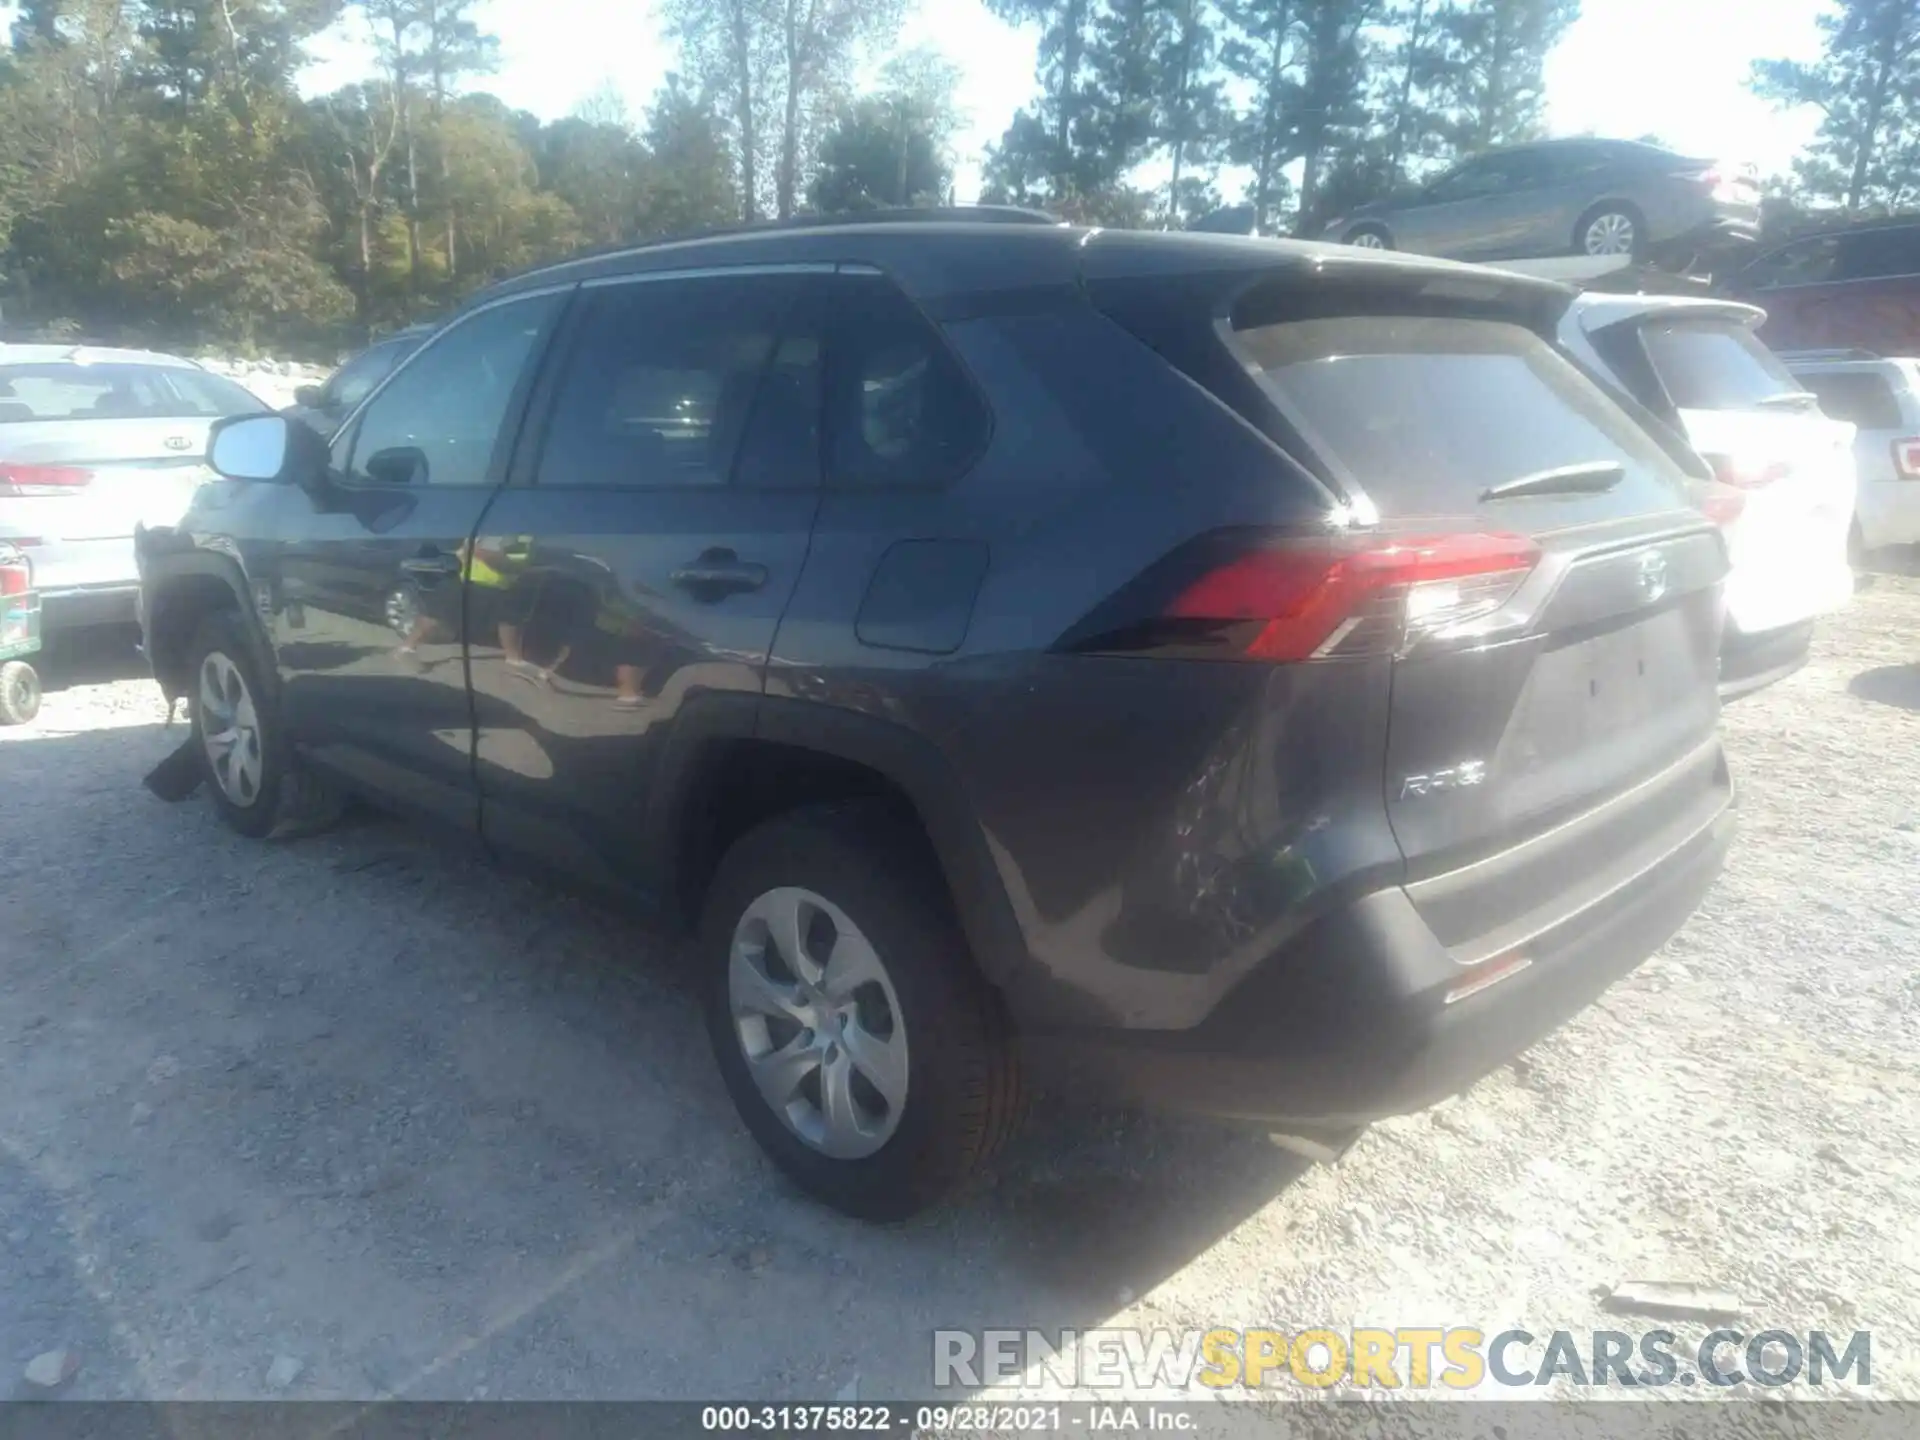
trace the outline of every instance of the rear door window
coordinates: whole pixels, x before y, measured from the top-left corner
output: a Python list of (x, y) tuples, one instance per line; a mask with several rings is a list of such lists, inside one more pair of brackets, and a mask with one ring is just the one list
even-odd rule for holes
[(1840, 236), (1834, 279), (1844, 281), (1900, 277), (1920, 274), (1920, 227), (1897, 227), (1858, 231)]
[(1660, 382), (1673, 406), (1680, 409), (1721, 410), (1747, 409), (1776, 402), (1782, 397), (1805, 393), (1804, 389), (1773, 353), (1741, 324), (1724, 321), (1672, 319), (1647, 321), (1640, 326), (1640, 337)]
[(805, 295), (795, 276), (742, 275), (667, 281), (644, 279), (585, 290), (577, 338), (563, 365), (535, 482), (550, 487), (703, 488), (738, 483), (764, 489), (818, 485), (819, 345), (810, 328), (799, 324)]
[(1888, 378), (1871, 372), (1860, 371), (1801, 375), (1799, 379), (1805, 388), (1817, 396), (1824, 413), (1833, 419), (1851, 422), (1864, 430), (1895, 430), (1903, 428), (1904, 420), (1899, 400)]
[(1372, 315), (1293, 321), (1237, 331), (1235, 344), (1291, 425), (1317, 454), (1336, 465), (1389, 516), (1470, 515), (1487, 488), (1553, 468), (1596, 462), (1620, 463), (1629, 474), (1620, 487), (1598, 498), (1609, 512), (1679, 502), (1682, 475), (1649, 435), (1538, 335), (1518, 325), (1485, 319)]

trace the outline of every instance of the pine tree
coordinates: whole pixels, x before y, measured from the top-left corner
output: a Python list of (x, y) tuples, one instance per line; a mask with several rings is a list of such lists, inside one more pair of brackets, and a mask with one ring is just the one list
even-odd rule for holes
[(1920, 196), (1920, 40), (1920, 7), (1911, 0), (1839, 0), (1838, 7), (1817, 20), (1823, 35), (1823, 54), (1813, 62), (1780, 59), (1759, 62), (1754, 66), (1753, 85), (1760, 94), (1785, 104), (1818, 106), (1823, 116), (1815, 141), (1793, 166), (1800, 191), (1811, 201), (1840, 206), (1849, 219), (1866, 210), (1895, 209)]
[(1435, 39), (1431, 91), (1440, 114), (1436, 127), (1443, 142), (1456, 153), (1469, 153), (1535, 138), (1542, 132), (1545, 108), (1544, 67), (1548, 55), (1578, 16), (1580, 0), (1471, 0), (1438, 11), (1433, 19)]

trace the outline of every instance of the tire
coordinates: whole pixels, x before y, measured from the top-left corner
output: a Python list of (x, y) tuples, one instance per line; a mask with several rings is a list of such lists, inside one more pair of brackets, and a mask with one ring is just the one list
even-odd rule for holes
[[(257, 642), (234, 611), (216, 611), (201, 619), (189, 647), (189, 699), (195, 752), (214, 807), (228, 827), (250, 838), (289, 838), (321, 831), (338, 819), (344, 809), (344, 796), (295, 762)], [(231, 772), (216, 756), (224, 747), (208, 744), (208, 726), (221, 718), (210, 704), (213, 691), (208, 688), (215, 673), (229, 700), (228, 714), (239, 720), (250, 712), (252, 722), (226, 728), (243, 731), (224, 753), (250, 756), (250, 784), (234, 784)], [(243, 694), (247, 705), (236, 703)]]
[(42, 691), (38, 673), (31, 664), (20, 661), (10, 661), (0, 665), (0, 724), (19, 725), (31, 722), (39, 713)]
[[(1644, 259), (1647, 251), (1646, 227), (1644, 219), (1635, 206), (1620, 202), (1603, 202), (1583, 214), (1574, 228), (1572, 254), (1589, 257), (1624, 256), (1634, 259)], [(1623, 244), (1625, 248), (1603, 248), (1608, 244)]]
[(1383, 227), (1375, 225), (1360, 225), (1349, 230), (1343, 238), (1343, 243), (1361, 248), (1389, 250), (1394, 248), (1390, 237)]
[[(766, 823), (744, 836), (724, 855), (704, 901), (699, 940), (709, 1037), (726, 1087), (747, 1129), (772, 1160), (805, 1192), (845, 1214), (875, 1222), (905, 1219), (953, 1192), (1006, 1141), (1017, 1121), (1020, 1086), (1015, 1050), (999, 999), (975, 967), (947, 896), (913, 836), (882, 807), (865, 803), (805, 809)], [(821, 969), (806, 984), (771, 931), (791, 904), (810, 942), (804, 948), (864, 982), (835, 989), (833, 971)], [(792, 1098), (778, 1110), (757, 1081), (749, 1052), (792, 1056), (775, 1090)], [(851, 1096), (857, 1125), (828, 1123), (828, 1075), (841, 1074), (842, 1119)], [(815, 1025), (742, 999), (747, 994), (796, 1000)], [(865, 1067), (852, 1059), (858, 1049), (869, 1055)], [(841, 954), (866, 959), (840, 967)], [(735, 973), (760, 977), (745, 986)]]

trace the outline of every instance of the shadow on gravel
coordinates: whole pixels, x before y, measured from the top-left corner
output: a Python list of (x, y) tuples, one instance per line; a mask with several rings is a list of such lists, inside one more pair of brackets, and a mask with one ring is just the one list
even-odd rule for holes
[[(857, 1369), (875, 1394), (930, 1394), (933, 1327), (1094, 1328), (1190, 1264), (1276, 1198), (1307, 1168), (1250, 1129), (1107, 1110), (1040, 1093), (1026, 1128), (981, 1183), (950, 1205), (899, 1227), (867, 1227), (824, 1212), (787, 1187), (744, 1137), (707, 1055), (688, 949), (668, 934), (472, 857), (403, 822), (363, 818), (311, 840), (260, 845), (226, 834), (197, 799), (169, 807), (141, 790), (140, 778), (180, 732), (149, 725), (0, 744), (0, 792), (40, 833), (0, 838), (0, 879), (36, 860), (13, 935), (0, 937), (0, 993), (33, 984), (36, 1004), (60, 1022), (5, 1052), (9, 1066), (67, 1062), (109, 1070), (115, 1043), (179, 1056), (182, 1073), (138, 1091), (155, 1109), (146, 1129), (128, 1129), (115, 1091), (109, 1133), (121, 1180), (90, 1196), (129, 1238), (116, 1255), (161, 1254), (172, 1219), (217, 1204), (254, 1217), (229, 1242), (252, 1267), (216, 1296), (256, 1301), (304, 1332), (338, 1336), (306, 1354), (340, 1367), (346, 1391), (399, 1389), (417, 1398), (466, 1395), (483, 1380), (499, 1398), (743, 1391), (828, 1397)], [(18, 1327), (0, 1284), (0, 1367), (23, 1365), (35, 1347), (102, 1344), (43, 1219), (47, 1205), (0, 1150), (0, 1237), (24, 1226), (49, 1273), (32, 1276)], [(811, 1307), (822, 1317), (763, 1345), (761, 1316)], [(190, 1305), (177, 1269), (145, 1281), (163, 1306)], [(42, 1119), (79, 1134), (90, 1103), (79, 1094)], [(108, 884), (93, 839), (103, 826), (125, 832)], [(839, 1312), (863, 1317), (854, 1349), (827, 1323)], [(377, 1294), (397, 1317), (368, 1318)]]
[(52, 635), (34, 661), (46, 692), (57, 692), (76, 686), (146, 678), (150, 672), (137, 646), (141, 637), (137, 625), (100, 627)]
[(1849, 692), (1858, 698), (1911, 711), (1920, 711), (1920, 664), (1881, 667), (1860, 673), (1849, 683)]

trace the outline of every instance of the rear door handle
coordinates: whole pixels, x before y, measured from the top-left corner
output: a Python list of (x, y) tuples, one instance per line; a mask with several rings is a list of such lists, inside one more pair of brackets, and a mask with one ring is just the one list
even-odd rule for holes
[(760, 564), (740, 561), (730, 549), (713, 549), (705, 552), (693, 563), (674, 570), (670, 576), (672, 583), (703, 600), (716, 600), (730, 594), (750, 592), (764, 586), (768, 578), (767, 568)]

